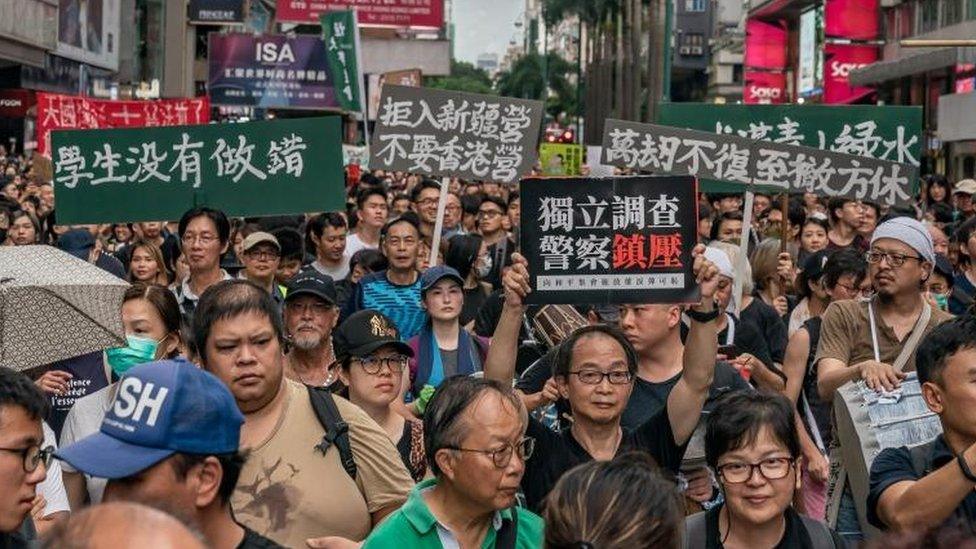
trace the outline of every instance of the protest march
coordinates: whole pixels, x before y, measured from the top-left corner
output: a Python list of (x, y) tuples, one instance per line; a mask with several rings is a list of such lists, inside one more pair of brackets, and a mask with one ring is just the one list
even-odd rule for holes
[[(0, 122), (0, 485), (0, 548), (85, 548), (108, 547), (512, 549), (970, 547), (976, 535), (976, 186), (972, 165), (934, 160), (930, 112), (860, 94), (846, 106), (823, 101), (660, 101), (633, 109), (595, 105), (601, 90), (576, 89), (576, 119), (556, 106), (559, 84), (543, 80), (537, 94), (506, 87), (514, 73), (501, 68), (483, 88), (429, 75), (427, 54), (413, 48), (466, 6), (438, 1), (180, 1), (163, 14), (191, 26), (203, 80), (181, 92), (73, 93), (50, 87), (30, 92), (31, 107), (10, 118), (0, 97), (0, 121), (18, 120), (16, 137)], [(96, 65), (104, 52), (93, 20), (111, 3), (61, 1), (50, 14)], [(0, 96), (26, 79), (0, 70)], [(123, 0), (123, 18), (154, 7)], [(600, 80), (590, 68), (574, 74), (574, 84)], [(383, 40), (395, 40), (404, 51), (374, 49)]]

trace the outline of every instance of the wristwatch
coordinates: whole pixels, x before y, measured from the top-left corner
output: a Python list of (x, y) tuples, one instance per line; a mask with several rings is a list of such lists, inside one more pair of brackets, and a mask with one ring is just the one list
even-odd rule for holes
[(710, 311), (706, 312), (699, 312), (689, 308), (685, 313), (693, 320), (702, 323), (713, 321), (717, 319), (721, 312), (717, 306)]
[(971, 482), (976, 483), (976, 477), (969, 467), (967, 462), (964, 457), (963, 453), (957, 454), (957, 462), (964, 476)]

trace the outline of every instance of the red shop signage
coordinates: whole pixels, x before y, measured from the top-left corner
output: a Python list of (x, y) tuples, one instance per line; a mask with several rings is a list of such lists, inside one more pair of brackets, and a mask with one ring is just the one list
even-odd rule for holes
[(849, 83), (849, 75), (851, 71), (873, 63), (879, 59), (878, 47), (871, 45), (837, 44), (826, 44), (824, 48), (825, 63), (824, 68), (824, 87), (823, 102), (827, 104), (847, 104), (852, 103), (872, 93), (873, 89), (869, 87), (851, 87)]
[(22, 118), (26, 117), (28, 110), (35, 104), (36, 100), (34, 93), (30, 90), (18, 89), (4, 89), (0, 91), (0, 118)]
[(780, 104), (786, 102), (786, 75), (782, 73), (776, 73), (752, 71), (746, 71), (744, 75), (744, 82), (743, 103), (748, 104)]
[(280, 22), (319, 24), (319, 15), (329, 11), (356, 10), (358, 23), (367, 26), (385, 26), (439, 28), (444, 24), (444, 0), (277, 0), (276, 18)]

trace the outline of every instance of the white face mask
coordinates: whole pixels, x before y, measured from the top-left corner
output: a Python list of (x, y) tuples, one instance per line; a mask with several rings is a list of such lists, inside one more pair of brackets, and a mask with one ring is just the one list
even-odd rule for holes
[(491, 254), (487, 254), (481, 258), (480, 264), (476, 268), (476, 274), (479, 279), (483, 279), (487, 277), (490, 273), (493, 265)]

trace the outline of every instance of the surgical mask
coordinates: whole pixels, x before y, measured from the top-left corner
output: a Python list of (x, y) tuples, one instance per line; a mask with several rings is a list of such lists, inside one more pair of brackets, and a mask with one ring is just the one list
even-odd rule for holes
[(145, 363), (153, 361), (155, 359), (159, 343), (155, 340), (133, 335), (126, 335), (127, 346), (123, 347), (113, 348), (105, 350), (106, 359), (115, 374), (120, 377), (133, 367)]
[(493, 265), (492, 258), (490, 254), (486, 254), (482, 259), (479, 266), (476, 267), (476, 273), (479, 279), (483, 279), (487, 277), (490, 273)]
[(948, 297), (943, 294), (934, 294), (934, 300), (939, 309), (945, 311), (948, 309)]

